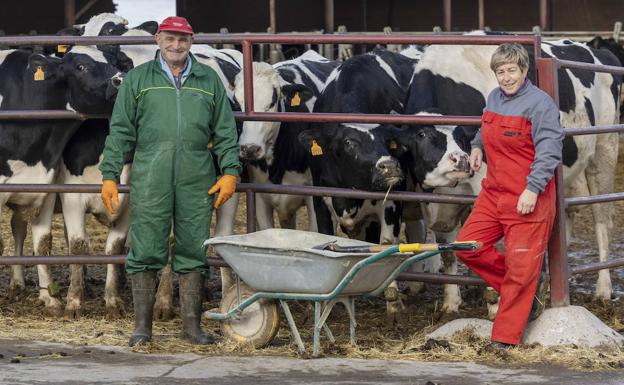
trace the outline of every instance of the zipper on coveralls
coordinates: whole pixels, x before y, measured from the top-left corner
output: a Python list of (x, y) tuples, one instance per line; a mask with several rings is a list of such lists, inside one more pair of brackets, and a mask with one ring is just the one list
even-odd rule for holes
[(180, 145), (181, 131), (181, 121), (180, 98), (180, 89), (176, 87), (176, 99), (177, 121), (177, 130), (176, 145), (174, 165), (174, 182), (173, 180), (174, 187), (177, 183), (177, 173), (179, 161), (179, 152), (181, 144)]

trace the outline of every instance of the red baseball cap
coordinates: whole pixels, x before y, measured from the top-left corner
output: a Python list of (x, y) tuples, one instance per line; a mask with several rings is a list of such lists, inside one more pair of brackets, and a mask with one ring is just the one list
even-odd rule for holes
[(194, 34), (193, 30), (190, 24), (186, 18), (177, 16), (169, 16), (163, 20), (159, 26), (158, 32), (162, 31), (166, 31), (177, 32), (188, 34)]

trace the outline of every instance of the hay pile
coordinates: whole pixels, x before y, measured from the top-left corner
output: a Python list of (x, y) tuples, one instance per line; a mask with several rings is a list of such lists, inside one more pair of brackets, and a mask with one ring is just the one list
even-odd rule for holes
[[(548, 363), (585, 371), (610, 370), (624, 368), (624, 351), (616, 348), (591, 349), (572, 346), (546, 348), (538, 345), (516, 347), (503, 354), (488, 353), (483, 349), (489, 341), (480, 338), (470, 331), (458, 333), (449, 341), (426, 340), (426, 334), (437, 327), (436, 319), (441, 315), (435, 311), (438, 304), (423, 302), (408, 304), (407, 315), (400, 329), (385, 329), (385, 307), (383, 301), (376, 299), (362, 299), (357, 301), (356, 307), (358, 324), (358, 347), (353, 347), (348, 343), (349, 327), (345, 311), (338, 306), (329, 321), (329, 325), (337, 339), (335, 345), (322, 338), (322, 353), (328, 357), (426, 361), (477, 362), (517, 367), (538, 363)], [(98, 303), (88, 302), (86, 309), (95, 311), (78, 320), (61, 320), (45, 318), (32, 308), (40, 308), (33, 293), (19, 304), (10, 305), (4, 300), (0, 302), (0, 338), (57, 342), (75, 345), (97, 345), (126, 346), (133, 328), (133, 319), (131, 315), (116, 321), (107, 321), (102, 313), (98, 314)], [(191, 352), (204, 355), (267, 356), (308, 357), (311, 353), (312, 327), (311, 313), (302, 305), (293, 304), (292, 309), (308, 351), (302, 356), (298, 352), (284, 319), (277, 337), (268, 348), (257, 349), (227, 341), (209, 347), (195, 346), (182, 341), (177, 337), (181, 326), (179, 318), (170, 321), (154, 323), (154, 340), (149, 346), (133, 348), (134, 352), (151, 353), (186, 353)], [(204, 321), (204, 328), (210, 333), (219, 334), (219, 323), (214, 321)], [(622, 330), (622, 319), (619, 314), (614, 314), (613, 322), (608, 325), (617, 330)], [(461, 317), (485, 316), (471, 309), (463, 309)], [(213, 299), (205, 308), (216, 305), (218, 301)]]

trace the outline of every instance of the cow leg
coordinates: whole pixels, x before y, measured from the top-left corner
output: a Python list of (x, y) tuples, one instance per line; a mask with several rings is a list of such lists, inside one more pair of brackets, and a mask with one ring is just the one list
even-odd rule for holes
[(215, 236), (223, 236), (230, 235), (234, 234), (234, 228), (235, 224), (236, 212), (238, 207), (239, 197), (240, 193), (234, 193), (231, 199), (230, 199), (220, 206), (216, 211), (216, 221)]
[(318, 231), (320, 233), (330, 235), (335, 235), (336, 227), (334, 220), (330, 211), (327, 205), (331, 205), (332, 198), (328, 197), (329, 198), (318, 197), (313, 197), (314, 211), (315, 209)]
[(314, 209), (314, 203), (312, 197), (306, 197), (305, 199), (305, 203), (308, 216), (309, 224), (308, 231), (314, 232), (318, 232), (318, 228), (317, 224), (316, 213)]
[[(15, 246), (14, 255), (17, 256), (23, 256), (23, 248), (24, 242), (27, 232), (27, 220), (25, 219), (22, 211), (17, 208), (13, 210), (11, 220), (11, 228)], [(9, 294), (10, 298), (15, 298), (25, 290), (24, 271), (23, 265), (11, 265), (12, 274), (9, 286)]]
[[(379, 236), (379, 242), (382, 244), (398, 244), (399, 240), (402, 207), (400, 203), (396, 202), (388, 202), (385, 206), (380, 205), (379, 219), (381, 226)], [(405, 307), (396, 281), (394, 281), (384, 290), (384, 294), (386, 301), (386, 321), (387, 327), (397, 327), (400, 323)]]
[[(69, 255), (89, 255), (90, 251), (85, 222), (86, 215), (80, 194), (62, 194), (61, 200), (63, 207), (63, 213), (69, 246)], [(70, 264), (70, 283), (67, 294), (65, 310), (65, 318), (72, 319), (80, 318), (84, 299), (84, 281), (85, 269), (84, 265), (76, 264)]]
[[(592, 195), (611, 193), (614, 191), (615, 170), (617, 163), (619, 140), (617, 133), (598, 135), (596, 152), (586, 169), (586, 176), (589, 190)], [(605, 262), (608, 258), (610, 243), (610, 239), (613, 227), (612, 214), (612, 203), (603, 203), (591, 205), (594, 221), (600, 262)], [(610, 274), (608, 269), (599, 270), (595, 293), (595, 298), (603, 300), (610, 300), (613, 294)]]
[[(232, 198), (227, 201), (216, 210), (217, 216), (217, 220), (215, 232), (215, 236), (225, 236), (234, 234), (234, 227), (236, 214), (238, 203), (239, 193), (235, 193)], [(233, 285), (234, 281), (231, 268), (221, 267), (220, 269), (222, 293), (225, 293), (227, 289)]]
[[(442, 308), (442, 312), (449, 314), (459, 314), (459, 307), (462, 303), (461, 293), (458, 285), (454, 284), (444, 284), (444, 300)], [(441, 253), (441, 257), (443, 264), (445, 274), (449, 274), (456, 275), (458, 270), (457, 261), (453, 252), (446, 251)], [(436, 233), (436, 242), (447, 242), (450, 240), (455, 240), (458, 232), (453, 232), (451, 233)]]
[(172, 267), (170, 259), (165, 268), (162, 270), (159, 283), (154, 306), (154, 319), (166, 321), (173, 318), (173, 295), (172, 272)]
[[(107, 272), (105, 290), (104, 296), (107, 319), (115, 319), (119, 318), (125, 313), (124, 308), (124, 303), (121, 297), (120, 288), (121, 285), (120, 280), (123, 273), (123, 269), (122, 265), (110, 264), (107, 267)], [(111, 227), (108, 234), (105, 253), (107, 255), (120, 255), (125, 253), (125, 245), (130, 225), (130, 211), (129, 207), (125, 207), (121, 212), (119, 217), (114, 222)]]
[[(422, 243), (426, 241), (427, 231), (426, 224), (421, 211), (420, 203), (404, 202), (403, 219), (405, 226), (405, 234), (408, 243)], [(438, 261), (437, 263), (441, 265), (439, 254), (425, 261), (416, 263), (407, 269), (408, 272), (423, 272), (427, 270), (426, 266), (432, 263), (434, 259)], [(422, 292), (425, 288), (425, 284), (421, 282), (410, 281), (406, 283), (410, 294), (414, 294)]]
[(265, 194), (257, 194), (256, 205), (256, 219), (258, 226), (258, 230), (263, 230), (275, 227), (273, 217), (273, 208), (269, 201), (269, 196)]
[[(51, 226), (56, 194), (52, 193), (47, 195), (37, 217), (34, 220), (31, 227), (32, 231), (34, 253), (37, 255), (46, 256), (51, 254), (52, 244)], [(44, 310), (45, 314), (56, 317), (60, 317), (63, 311), (61, 301), (51, 295), (50, 291), (55, 285), (47, 265), (37, 265), (38, 276), (39, 280), (39, 300), (44, 303)]]

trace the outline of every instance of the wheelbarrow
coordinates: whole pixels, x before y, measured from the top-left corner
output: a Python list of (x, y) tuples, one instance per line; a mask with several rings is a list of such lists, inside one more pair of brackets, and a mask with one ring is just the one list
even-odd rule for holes
[(294, 340), (300, 352), (305, 352), (305, 348), (289, 307), (288, 301), (310, 301), (314, 303), (313, 357), (320, 355), (320, 334), (322, 329), (332, 344), (335, 339), (326, 321), (335, 304), (340, 302), (345, 306), (350, 322), (350, 344), (356, 345), (355, 296), (378, 296), (404, 270), (413, 264), (431, 257), (445, 250), (474, 250), (481, 246), (476, 242), (461, 242), (445, 244), (422, 244), (376, 245), (361, 241), (305, 231), (282, 229), (269, 229), (248, 234), (218, 237), (207, 240), (203, 246), (211, 245), (233, 270), (237, 277), (235, 290), (228, 290), (224, 293), (218, 313), (208, 311), (203, 314), (208, 319), (222, 321), (222, 332), (225, 337), (240, 342), (250, 343), (256, 347), (266, 346), (274, 339), (279, 327), (279, 315), (277, 303), (281, 306)]

